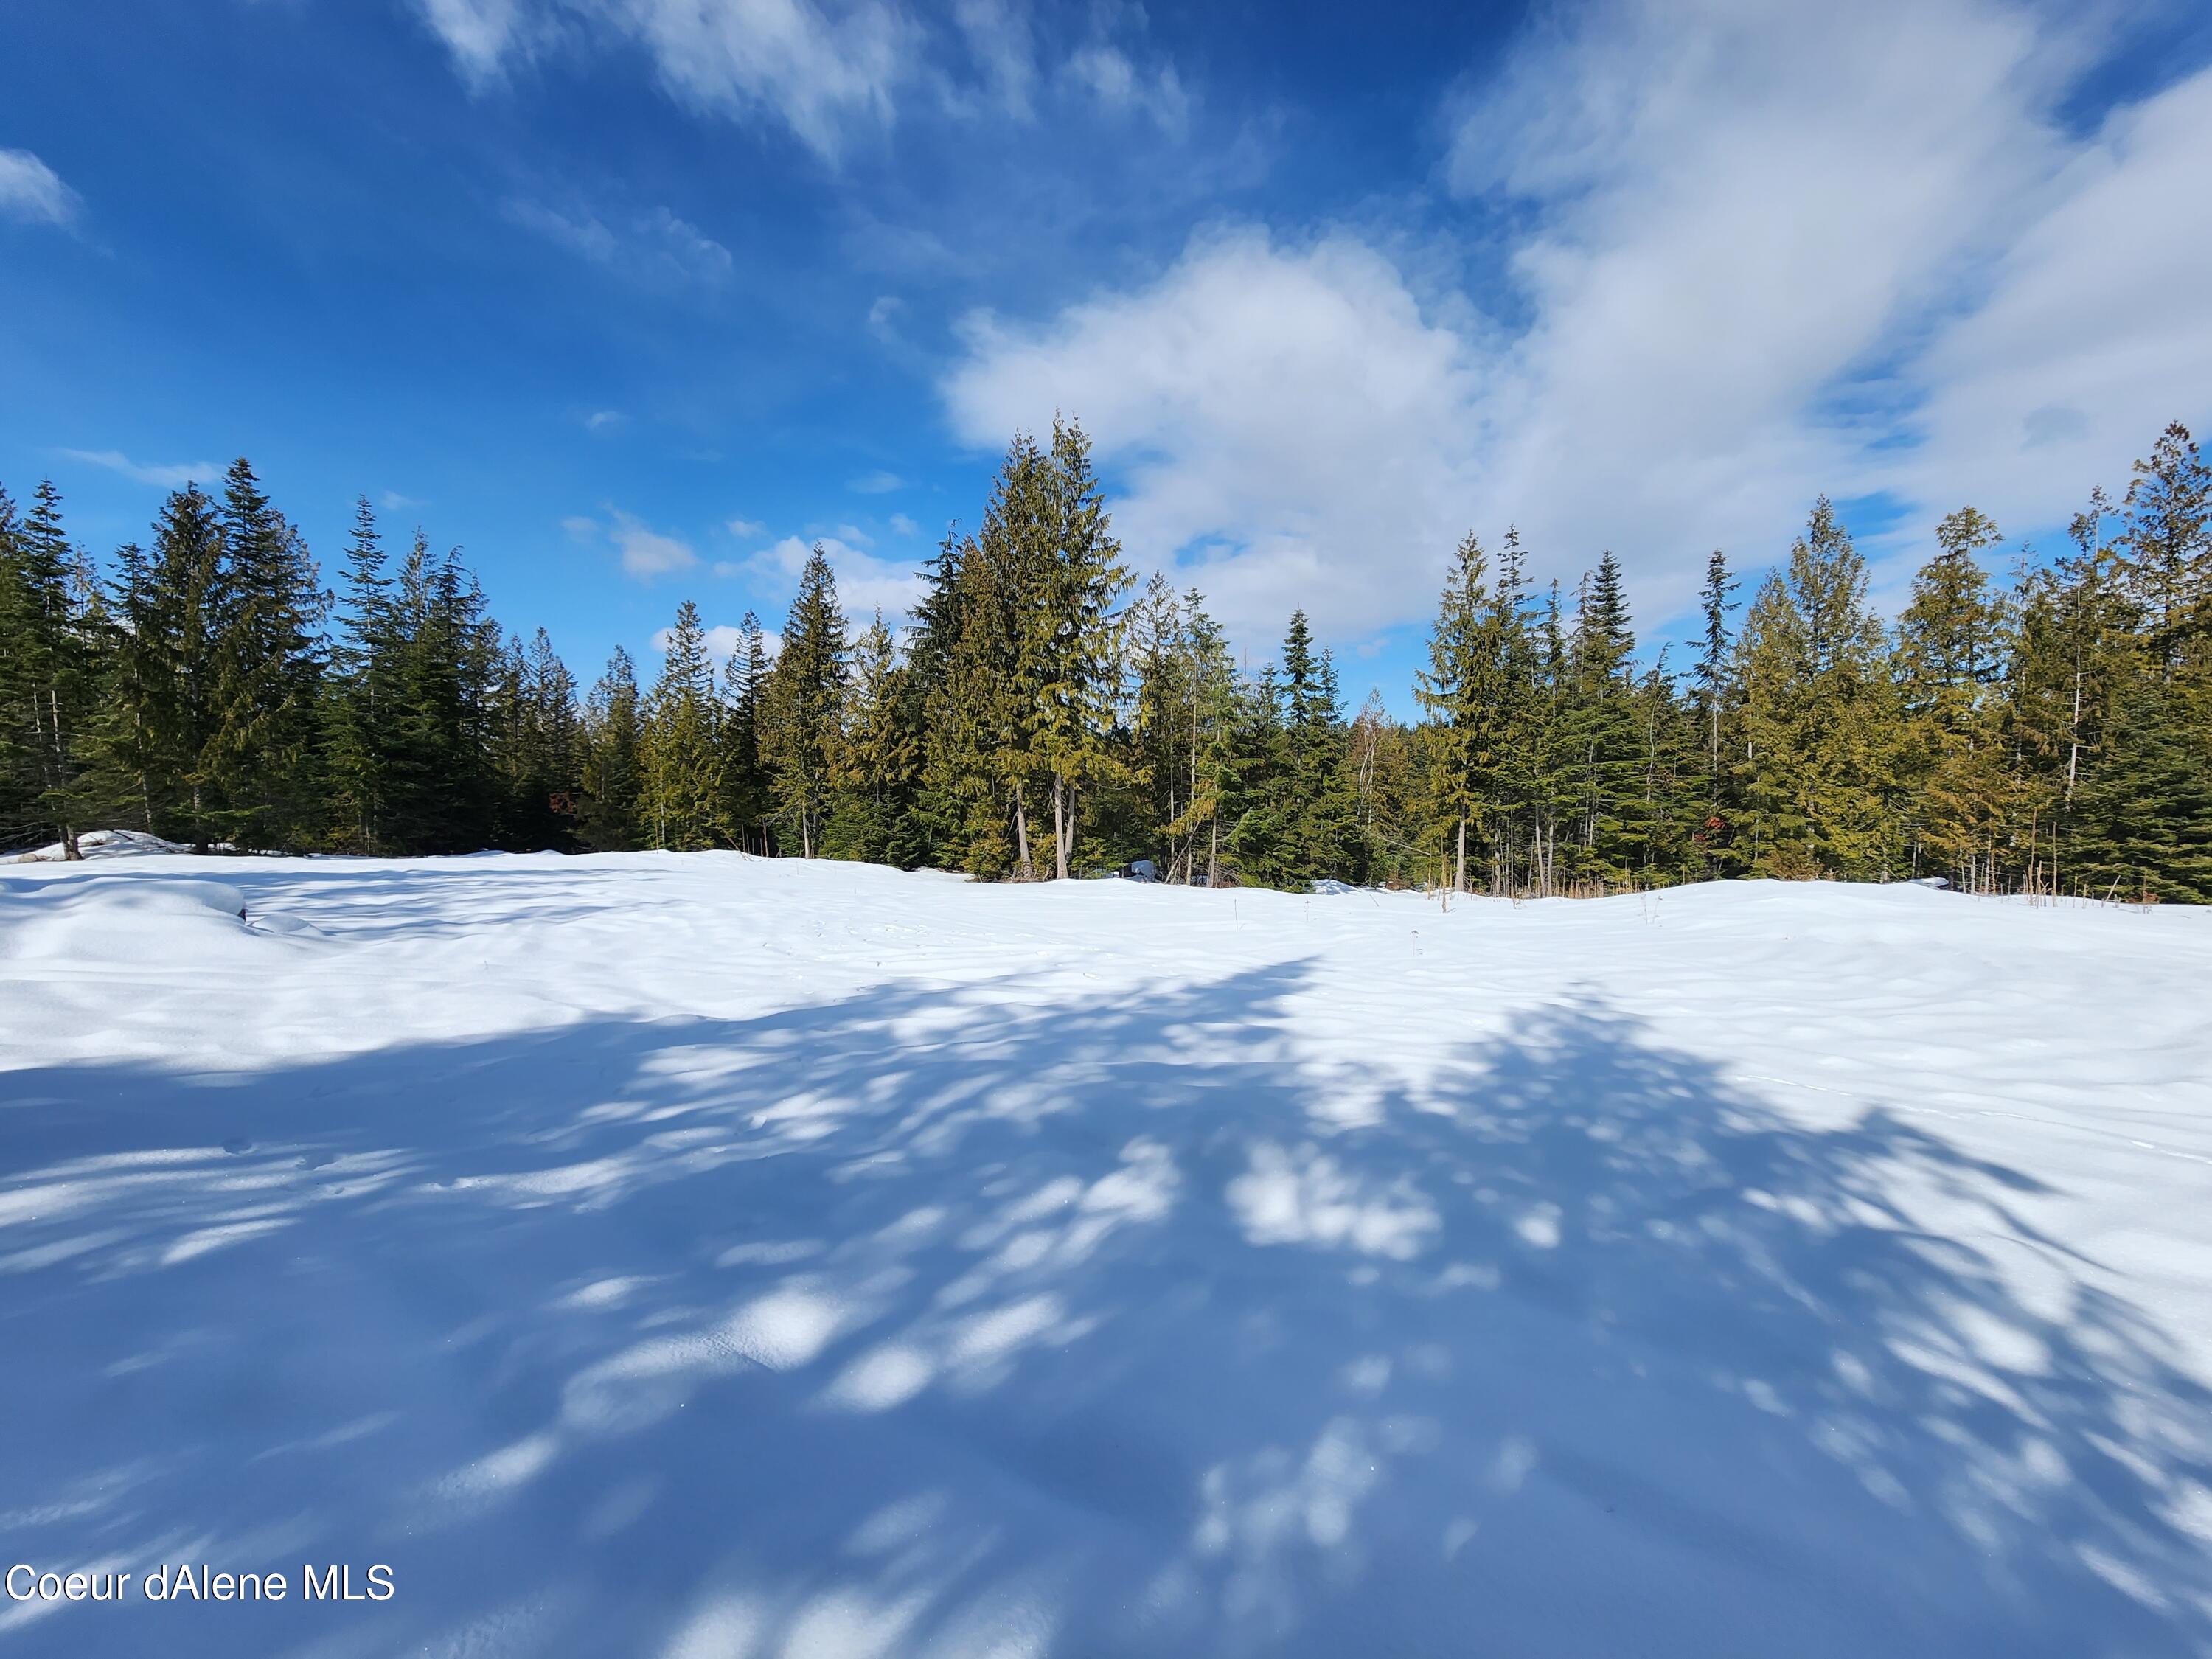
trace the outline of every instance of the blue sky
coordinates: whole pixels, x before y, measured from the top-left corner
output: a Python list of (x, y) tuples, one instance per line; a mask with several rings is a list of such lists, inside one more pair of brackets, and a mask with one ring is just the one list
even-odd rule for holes
[(1893, 594), (1943, 511), (1972, 501), (2019, 539), (2048, 539), (2094, 483), (2116, 486), (2166, 420), (2212, 421), (2212, 14), (2198, 4), (2032, 6), (1985, 0), (1874, 0), (1850, 8), (1702, 0), (1437, 8), (793, 0), (12, 0), (0, 27), (0, 478), (16, 495), (51, 475), (95, 551), (143, 534), (167, 486), (245, 453), (331, 563), (359, 492), (393, 532), (462, 545), (509, 627), (543, 624), (586, 681), (618, 641), (641, 654), (684, 596), (716, 624), (781, 615), (805, 544), (828, 539), (852, 608), (896, 611), (948, 519), (972, 523), (1005, 438), (1068, 409), (1097, 435), (1133, 566), (1199, 583), (1256, 657), (1301, 603), (1344, 659), (1353, 702), (1375, 683), (1400, 710), (1439, 575), (1458, 532), (1520, 526), (1544, 577), (1621, 554), (1647, 637), (1676, 633), (1710, 546), (1754, 568), (1778, 556), (1819, 490), (1845, 502)]

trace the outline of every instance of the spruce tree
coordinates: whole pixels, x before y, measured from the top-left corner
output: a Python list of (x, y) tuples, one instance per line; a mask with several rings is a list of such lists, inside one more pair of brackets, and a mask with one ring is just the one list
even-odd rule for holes
[(1870, 879), (1896, 873), (1904, 859), (1893, 799), (1897, 732), (1879, 624), (1866, 604), (1866, 568), (1828, 500), (1816, 501), (1805, 533), (1793, 544), (1786, 570), (1769, 574), (1747, 615), (1736, 655), (1742, 690), (1742, 755), (1738, 763), (1752, 868), (1758, 873), (1800, 878), (1824, 875)]
[(2112, 665), (2101, 750), (2078, 796), (2077, 872), (2111, 892), (2201, 901), (2212, 899), (2212, 476), (2187, 428), (2176, 422), (2164, 430), (2148, 458), (2136, 464), (2112, 550), (2110, 591), (2128, 625), (2126, 655)]
[(0, 495), (0, 836), (30, 834), (58, 837), (65, 859), (80, 857), (76, 839), (84, 801), (80, 782), (94, 686), (95, 643), (85, 610), (74, 591), (77, 561), (63, 529), (59, 495), (50, 481), (39, 484), (31, 510), (18, 523), (4, 495)]
[(1477, 854), (1497, 796), (1510, 667), (1499, 609), (1492, 603), (1486, 578), (1487, 560), (1478, 538), (1471, 532), (1459, 544), (1431, 632), (1428, 668), (1417, 676), (1416, 698), (1437, 723), (1434, 783), (1437, 808), (1449, 825), (1449, 884), (1455, 890), (1466, 890), (1469, 837), (1475, 840)]
[(1735, 870), (1729, 823), (1734, 808), (1733, 773), (1726, 761), (1723, 728), (1733, 714), (1732, 637), (1728, 621), (1738, 583), (1722, 550), (1716, 547), (1709, 556), (1705, 582), (1700, 593), (1700, 611), (1705, 624), (1693, 675), (1695, 714), (1701, 742), (1703, 789), (1702, 815), (1693, 837), (1703, 864), (1702, 873), (1710, 878)]
[(901, 834), (918, 763), (919, 742), (909, 724), (909, 706), (896, 643), (878, 610), (854, 645), (832, 775), (835, 795), (827, 840), (831, 854), (878, 862), (903, 862)]
[(640, 822), (642, 726), (640, 693), (631, 658), (618, 645), (588, 699), (586, 718), (582, 835), (586, 845), (596, 852), (630, 851), (644, 843)]
[(181, 838), (204, 852), (221, 833), (225, 819), (224, 769), (216, 745), (222, 722), (223, 629), (230, 610), (222, 530), (214, 502), (190, 483), (166, 499), (149, 560), (127, 562), (114, 605), (126, 637), (127, 666), (120, 682), (131, 702), (126, 718), (131, 744), (130, 759), (151, 830)]
[(229, 835), (240, 844), (257, 847), (299, 846), (313, 834), (321, 792), (316, 773), (322, 646), (320, 629), (327, 605), (304, 543), (265, 495), (248, 463), (240, 458), (226, 474), (222, 520), (226, 568), (218, 623), (218, 718), (210, 763), (222, 786)]
[(1079, 422), (1055, 419), (1042, 505), (1050, 516), (1039, 528), (1042, 554), (1022, 653), (1035, 687), (1034, 749), (1051, 789), (1056, 876), (1066, 879), (1076, 845), (1080, 797), (1086, 788), (1125, 775), (1113, 744), (1115, 718), (1121, 694), (1121, 624), (1114, 605), (1129, 585), (1091, 458), (1091, 441)]
[(770, 786), (761, 755), (763, 706), (770, 670), (764, 634), (756, 614), (749, 610), (740, 622), (739, 638), (723, 672), (726, 712), (723, 725), (724, 818), (740, 848), (765, 855), (772, 851)]
[(703, 625), (694, 603), (683, 601), (665, 644), (663, 669), (646, 705), (641, 756), (641, 822), (652, 847), (675, 850), (696, 850), (720, 844), (725, 838), (721, 741), (718, 704)]
[(769, 678), (762, 736), (763, 750), (779, 818), (792, 824), (803, 857), (813, 858), (822, 835), (841, 738), (840, 721), (847, 678), (846, 623), (825, 551), (817, 542), (805, 565), (783, 632), (781, 648)]
[(374, 511), (365, 495), (357, 498), (352, 535), (346, 550), (338, 613), (339, 632), (331, 652), (331, 676), (325, 702), (325, 775), (331, 795), (326, 819), (332, 844), (341, 850), (375, 854), (387, 845), (385, 817), (391, 764), (391, 730), (397, 694), (395, 622), (383, 548)]
[(1357, 878), (1358, 814), (1344, 767), (1346, 737), (1334, 663), (1327, 652), (1315, 653), (1308, 619), (1302, 611), (1294, 612), (1285, 641), (1280, 684), (1284, 757), (1277, 811), (1286, 842), (1286, 876), (1301, 886), (1316, 878)]
[(1938, 553), (1917, 573), (1910, 603), (1899, 620), (1894, 659), (1903, 722), (1901, 757), (1917, 805), (1911, 815), (1928, 854), (1961, 883), (1984, 887), (1995, 883), (1998, 840), (2004, 829), (2011, 784), (2002, 740), (2002, 702), (1992, 692), (2005, 667), (2007, 610), (1992, 594), (1979, 555), (2002, 539), (1994, 522), (1970, 506), (1948, 515), (1937, 528)]

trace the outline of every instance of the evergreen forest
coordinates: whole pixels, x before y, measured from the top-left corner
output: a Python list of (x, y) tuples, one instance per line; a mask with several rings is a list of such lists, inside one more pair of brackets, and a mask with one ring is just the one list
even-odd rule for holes
[(1336, 663), (1294, 613), (1271, 660), (1244, 668), (1199, 592), (1127, 568), (1080, 424), (1057, 421), (1048, 437), (1013, 440), (972, 533), (946, 533), (909, 627), (848, 615), (818, 545), (777, 633), (748, 614), (736, 652), (715, 662), (696, 606), (680, 605), (656, 666), (617, 651), (586, 688), (547, 638), (504, 629), (458, 552), (390, 544), (366, 500), (327, 572), (242, 459), (211, 494), (193, 484), (170, 494), (147, 538), (98, 562), (69, 537), (53, 486), (0, 501), (0, 848), (64, 843), (94, 828), (137, 829), (198, 848), (404, 856), (497, 849), (714, 849), (948, 867), (991, 879), (1065, 878), (1149, 863), (1170, 882), (1299, 888), (1319, 879), (1521, 895), (1589, 894), (1735, 876), (1880, 881), (1939, 877), (1970, 890), (2212, 902), (2212, 474), (2185, 427), (2166, 428), (2117, 500), (2093, 489), (2054, 556), (2013, 547), (1971, 506), (1948, 515), (1893, 621), (1870, 608), (1867, 566), (1826, 499), (1771, 567), (1710, 555), (1697, 640), (1640, 642), (1620, 565), (1608, 551), (1571, 589), (1533, 584), (1516, 530), (1450, 549), (1410, 723), (1343, 702)]

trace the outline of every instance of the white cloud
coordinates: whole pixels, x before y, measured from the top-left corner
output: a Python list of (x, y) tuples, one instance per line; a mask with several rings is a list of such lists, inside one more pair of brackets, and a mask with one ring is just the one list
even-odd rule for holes
[(1109, 110), (1118, 112), (1134, 110), (1149, 117), (1167, 137), (1179, 141), (1188, 134), (1190, 100), (1172, 64), (1151, 70), (1140, 70), (1126, 52), (1109, 44), (1096, 43), (1076, 51), (1066, 63), (1066, 74)]
[(582, 514), (563, 518), (561, 526), (574, 540), (589, 543), (603, 538), (619, 552), (621, 566), (626, 574), (642, 581), (697, 567), (699, 561), (693, 549), (682, 539), (655, 532), (633, 515), (618, 508), (609, 507), (606, 521)]
[(897, 295), (878, 295), (871, 304), (866, 319), (866, 325), (871, 333), (885, 343), (895, 343), (897, 338), (896, 319), (905, 309), (905, 301)]
[(879, 609), (892, 624), (907, 616), (921, 597), (926, 585), (921, 569), (908, 562), (878, 559), (836, 537), (807, 539), (787, 536), (755, 556), (754, 564), (794, 582), (818, 539), (831, 565), (841, 603), (852, 625), (861, 626)]
[(831, 9), (806, 0), (419, 0), (426, 20), (473, 84), (495, 80), (509, 59), (565, 33), (643, 46), (670, 95), (694, 108), (747, 118), (773, 118), (824, 159), (836, 160), (855, 130), (881, 127), (890, 120), (894, 92), (918, 69), (920, 30), (901, 9), (880, 0), (859, 0)]
[(380, 499), (381, 506), (388, 511), (399, 511), (428, 505), (427, 501), (405, 495), (397, 491), (387, 489), (381, 492)]
[(726, 522), (725, 527), (730, 535), (739, 539), (752, 539), (765, 534), (767, 527), (764, 523), (739, 517), (732, 517)]
[(1036, 76), (1035, 49), (1028, 6), (1020, 0), (954, 0), (952, 15), (972, 58), (1003, 107), (1016, 115), (1029, 115)]
[(957, 117), (994, 112), (1023, 123), (1037, 118), (1037, 90), (1048, 82), (1116, 115), (1136, 111), (1179, 140), (1188, 130), (1193, 101), (1174, 65), (1140, 64), (1109, 36), (1134, 42), (1146, 29), (1141, 7), (1101, 4), (1091, 9), (1095, 34), (1052, 69), (1041, 64), (1031, 0), (953, 0), (950, 7), (912, 8), (899, 0), (416, 0), (423, 17), (470, 84), (481, 89), (500, 80), (509, 63), (557, 48), (643, 48), (669, 96), (695, 111), (781, 126), (833, 166), (857, 143), (890, 130), (901, 100), (918, 95), (927, 106)]
[(598, 434), (617, 428), (627, 421), (628, 416), (621, 411), (611, 410), (599, 410), (585, 416), (583, 423), (588, 431)]
[(913, 538), (920, 533), (920, 526), (904, 513), (895, 513), (890, 518), (889, 526), (895, 534), (906, 538)]
[(847, 488), (853, 492), (870, 495), (891, 493), (902, 488), (903, 481), (896, 475), (887, 471), (878, 470), (848, 481)]
[(1397, 270), (1380, 254), (1345, 235), (1303, 249), (1278, 248), (1260, 231), (1202, 235), (1177, 265), (1149, 288), (1085, 301), (1042, 330), (1011, 330), (982, 315), (963, 325), (969, 354), (945, 388), (957, 429), (978, 446), (1000, 447), (1018, 427), (1040, 428), (1058, 407), (1079, 412), (1102, 453), (1119, 465), (1128, 487), (1115, 501), (1116, 527), (1138, 560), (1157, 562), (1185, 548), (1200, 551), (1209, 593), (1237, 622), (1274, 630), (1297, 604), (1362, 627), (1403, 607), (1451, 545), (1474, 487), (1464, 422), (1480, 392), (1473, 349), (1458, 336), (1426, 322)]
[(1899, 487), (1939, 508), (1958, 473), (1971, 465), (1981, 490), (2022, 526), (2059, 521), (2094, 483), (2123, 483), (2128, 459), (2146, 450), (2160, 426), (2178, 416), (2202, 426), (2212, 406), (2212, 310), (2204, 276), (2212, 266), (2212, 211), (2206, 207), (2206, 155), (2212, 155), (2212, 74), (2200, 73), (2112, 119), (2051, 179), (2045, 210), (1998, 263), (1986, 302), (1936, 338), (1917, 367), (1930, 393), (1917, 422), (1927, 442), (1897, 467)]
[(1611, 545), (1625, 557), (1647, 620), (1681, 607), (1712, 544), (1753, 565), (1779, 554), (1814, 495), (1893, 494), (1906, 509), (1899, 544), (1913, 546), (1939, 514), (1970, 499), (2017, 532), (2057, 520), (2092, 482), (2118, 480), (2166, 419), (2212, 414), (2212, 194), (2200, 186), (2212, 139), (2212, 70), (2183, 79), (2085, 137), (2069, 133), (2056, 112), (2092, 64), (2087, 30), (1999, 0), (1891, 0), (1826, 10), (1732, 0), (1623, 0), (1555, 15), (1530, 29), (1497, 77), (1458, 100), (1446, 175), (1467, 204), (1463, 254), (1502, 254), (1505, 290), (1474, 297), (1428, 285), (1421, 266), (1346, 230), (1290, 240), (1254, 228), (1203, 233), (1156, 279), (1085, 300), (1035, 325), (974, 315), (943, 390), (959, 434), (990, 449), (1060, 408), (1080, 413), (1121, 482), (1116, 523), (1142, 562), (1182, 553), (1234, 621), (1274, 632), (1291, 604), (1305, 603), (1340, 637), (1426, 617), (1450, 544), (1471, 525), (1492, 539), (1517, 519), (1544, 574), (1574, 574)]
[(64, 226), (73, 222), (82, 207), (81, 198), (36, 155), (21, 149), (0, 149), (0, 214), (27, 221)]
[(141, 464), (114, 450), (94, 452), (64, 448), (56, 453), (81, 462), (112, 471), (145, 484), (172, 490), (194, 482), (210, 486), (222, 477), (225, 469), (209, 461), (175, 465)]
[(497, 76), (504, 57), (520, 42), (520, 19), (516, 0), (419, 0), (426, 21), (445, 44), (466, 76), (479, 84)]
[(711, 287), (727, 280), (733, 268), (733, 257), (727, 248), (661, 205), (629, 216), (619, 232), (587, 208), (573, 207), (564, 210), (521, 198), (504, 202), (501, 212), (508, 222), (609, 270), (647, 288), (672, 289), (692, 285)]
[(699, 562), (690, 546), (679, 539), (653, 532), (629, 514), (617, 511), (609, 533), (620, 551), (623, 568), (627, 574), (643, 580), (695, 567)]

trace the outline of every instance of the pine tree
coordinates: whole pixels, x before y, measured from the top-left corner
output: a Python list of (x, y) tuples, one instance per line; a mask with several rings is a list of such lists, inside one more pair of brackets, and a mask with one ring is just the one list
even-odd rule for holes
[(1121, 695), (1121, 625), (1113, 606), (1129, 585), (1091, 459), (1091, 442), (1079, 423), (1055, 419), (1042, 504), (1050, 515), (1042, 530), (1045, 554), (1021, 653), (1035, 686), (1034, 750), (1051, 789), (1056, 875), (1066, 879), (1076, 844), (1080, 797), (1084, 789), (1124, 775), (1112, 742), (1115, 713)]
[(920, 746), (910, 727), (904, 668), (899, 661), (896, 644), (878, 611), (854, 646), (832, 772), (835, 801), (825, 840), (830, 854), (879, 862), (899, 862), (901, 827), (908, 808)]
[(495, 769), (492, 720), (501, 654), (498, 626), (487, 617), (482, 592), (454, 550), (434, 558), (419, 529), (398, 578), (395, 605), (395, 712), (389, 726), (388, 826), (395, 848), (410, 854), (464, 852), (494, 845), (499, 830), (499, 793)]
[(1486, 579), (1487, 560), (1478, 538), (1470, 532), (1459, 544), (1431, 634), (1429, 667), (1417, 677), (1416, 699), (1439, 722), (1434, 775), (1437, 807), (1451, 826), (1449, 885), (1466, 891), (1468, 840), (1472, 833), (1479, 851), (1498, 794), (1498, 769), (1503, 755), (1505, 712), (1512, 701), (1507, 681), (1511, 670), (1501, 610), (1493, 601)]
[(779, 817), (793, 824), (804, 857), (813, 858), (823, 828), (840, 740), (840, 720), (847, 678), (846, 624), (825, 551), (817, 542), (800, 574), (799, 588), (783, 631), (782, 646), (769, 678), (762, 735), (763, 750)]
[(1572, 799), (1569, 873), (1573, 879), (1611, 884), (1649, 866), (1658, 818), (1657, 804), (1650, 799), (1647, 720), (1641, 716), (1633, 656), (1635, 643), (1622, 574), (1616, 556), (1608, 550), (1578, 588), (1576, 621), (1569, 642), (1559, 738), (1569, 760)]
[(756, 614), (749, 610), (740, 623), (739, 637), (724, 672), (727, 714), (723, 724), (723, 772), (726, 796), (724, 817), (740, 848), (765, 855), (773, 850), (769, 821), (772, 816), (769, 781), (763, 760), (761, 744), (763, 707), (770, 671), (764, 634)]
[(2137, 462), (2110, 563), (2110, 592), (2128, 626), (2127, 655), (2112, 666), (2101, 748), (2094, 774), (2080, 790), (2077, 872), (2113, 891), (2200, 901), (2212, 899), (2212, 477), (2187, 428), (2175, 422), (2162, 434), (2148, 459)]
[(1030, 810), (1048, 789), (1037, 739), (1059, 629), (1048, 621), (1060, 520), (1052, 466), (1026, 434), (1018, 434), (996, 475), (977, 535), (940, 550), (914, 654), (927, 729), (919, 813), (949, 860), (980, 876), (1034, 876)]
[(95, 675), (95, 641), (85, 610), (73, 590), (77, 561), (63, 530), (59, 495), (49, 481), (38, 486), (31, 511), (17, 524), (11, 504), (0, 494), (0, 834), (51, 833), (58, 837), (68, 859), (80, 856), (76, 837), (84, 802), (80, 785)]
[(227, 473), (222, 520), (227, 568), (219, 623), (218, 719), (210, 762), (221, 783), (229, 836), (243, 846), (299, 846), (313, 834), (319, 799), (318, 718), (322, 665), (320, 629), (327, 605), (304, 543), (265, 495), (247, 462), (240, 458)]
[(702, 623), (695, 604), (684, 600), (665, 639), (663, 669), (646, 706), (641, 753), (641, 825), (655, 848), (696, 850), (720, 844), (726, 832), (721, 814), (724, 793), (718, 701)]
[(1799, 878), (1823, 875), (1874, 879), (1894, 872), (1901, 861), (1893, 792), (1897, 726), (1883, 663), (1881, 629), (1867, 605), (1865, 566), (1826, 498), (1820, 498), (1790, 553), (1787, 570), (1769, 575), (1747, 615), (1736, 655), (1742, 694), (1742, 756), (1738, 763), (1752, 866), (1757, 873)]
[(603, 852), (630, 850), (644, 844), (640, 821), (642, 729), (641, 700), (633, 663), (626, 651), (617, 646), (589, 699), (586, 718), (584, 776), (583, 839), (592, 849)]
[(2005, 662), (2006, 610), (1993, 596), (1978, 555), (2002, 540), (1995, 523), (1970, 506), (1948, 515), (1936, 530), (1940, 552), (1917, 574), (1911, 601), (1899, 619), (1894, 653), (1895, 673), (1902, 700), (1906, 784), (1917, 798), (1918, 832), (1936, 860), (1964, 884), (1984, 888), (1995, 883), (1997, 842), (2004, 829), (2011, 789), (2002, 739), (2002, 702), (1992, 694)]
[(568, 850), (574, 842), (581, 799), (584, 740), (575, 680), (553, 647), (547, 629), (538, 628), (528, 647), (515, 649), (512, 675), (515, 687), (511, 750), (513, 804), (508, 845), (522, 849)]
[(396, 702), (396, 632), (386, 558), (373, 509), (365, 496), (357, 498), (353, 531), (344, 560), (339, 634), (331, 653), (331, 674), (325, 707), (325, 778), (331, 794), (327, 819), (333, 844), (343, 850), (374, 854), (387, 845), (384, 817), (392, 761), (390, 728)]
[(169, 495), (155, 528), (155, 546), (149, 561), (127, 562), (115, 606), (128, 641), (122, 684), (131, 702), (125, 718), (131, 735), (129, 759), (150, 830), (188, 840), (204, 852), (217, 836), (224, 820), (223, 771), (216, 750), (222, 723), (222, 629), (229, 608), (222, 531), (214, 503), (193, 484)]
[(1320, 877), (1343, 879), (1357, 877), (1358, 815), (1344, 767), (1346, 733), (1334, 662), (1327, 652), (1315, 653), (1309, 622), (1302, 611), (1293, 613), (1285, 642), (1280, 686), (1285, 756), (1277, 811), (1286, 843), (1288, 878), (1301, 885)]
[(1701, 739), (1703, 790), (1702, 817), (1693, 837), (1708, 878), (1735, 870), (1729, 823), (1735, 807), (1733, 772), (1727, 763), (1723, 726), (1733, 726), (1732, 637), (1727, 618), (1735, 606), (1730, 597), (1739, 586), (1721, 549), (1715, 548), (1709, 556), (1705, 580), (1700, 594), (1700, 611), (1705, 623), (1700, 652), (1693, 673), (1695, 714)]

